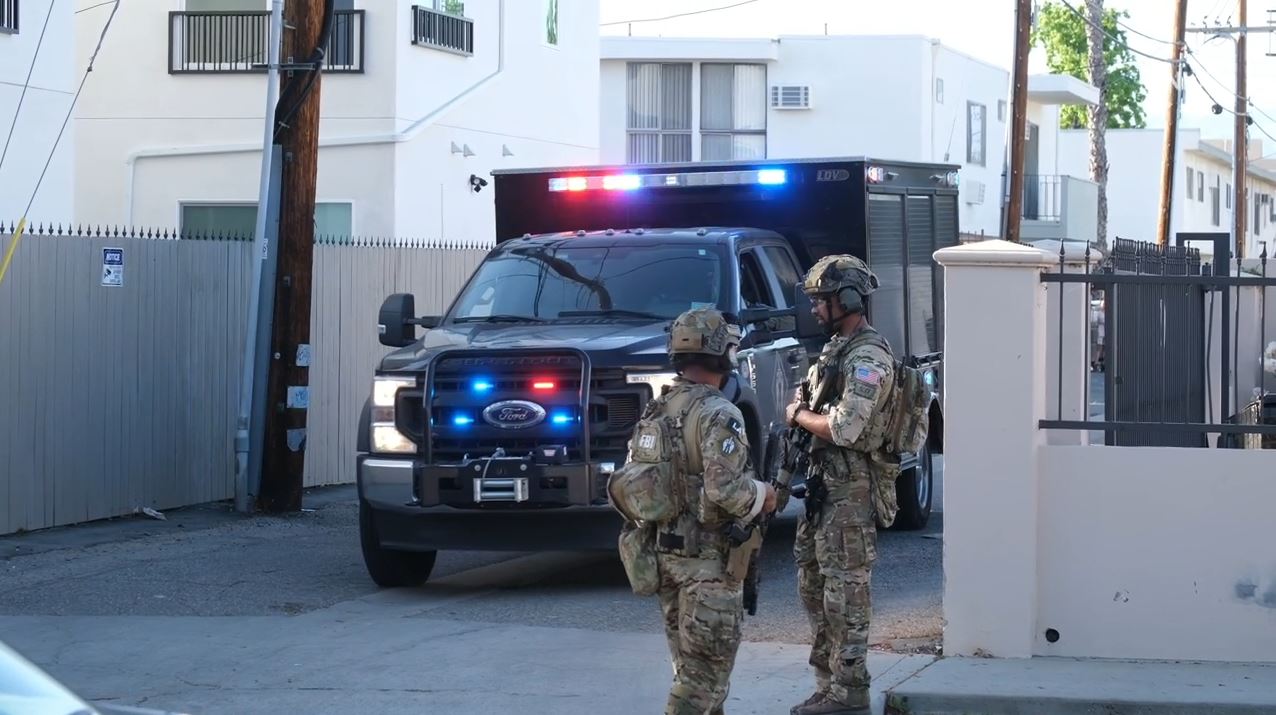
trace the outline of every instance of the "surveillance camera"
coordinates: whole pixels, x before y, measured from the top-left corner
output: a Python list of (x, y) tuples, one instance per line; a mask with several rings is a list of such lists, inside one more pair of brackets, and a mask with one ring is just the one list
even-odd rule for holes
[(469, 179), (472, 191), (476, 193), (480, 192), (482, 188), (488, 185), (488, 181), (472, 173)]

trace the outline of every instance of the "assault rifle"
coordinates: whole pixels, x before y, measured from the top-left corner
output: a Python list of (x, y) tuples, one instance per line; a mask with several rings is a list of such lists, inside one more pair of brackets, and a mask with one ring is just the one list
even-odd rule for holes
[[(774, 475), (767, 473), (762, 474), (763, 481), (772, 485), (777, 491), (777, 513), (788, 500), (780, 497), (788, 489), (794, 475), (806, 473), (808, 469), (813, 435), (805, 429), (796, 426), (786, 428), (782, 434), (777, 471)], [(760, 549), (752, 554), (743, 584), (743, 605), (749, 615), (756, 615), (758, 585), (760, 578), (760, 570), (757, 564)], [(811, 519), (818, 514), (827, 492), (821, 480), (808, 475), (803, 492), (793, 492), (793, 496), (804, 499), (807, 518)], [(734, 522), (731, 526), (730, 538), (733, 544), (742, 544), (756, 528), (764, 538), (774, 513), (760, 515), (756, 521), (743, 528)], [(798, 393), (801, 400), (814, 408), (826, 400), (828, 391), (836, 381), (831, 379), (822, 379), (820, 393), (812, 402), (810, 383), (805, 379), (799, 384)], [(769, 465), (762, 465), (765, 471)]]

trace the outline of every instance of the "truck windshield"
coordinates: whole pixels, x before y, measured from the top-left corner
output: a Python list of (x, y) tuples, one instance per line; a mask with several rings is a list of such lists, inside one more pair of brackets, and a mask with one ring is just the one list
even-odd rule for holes
[(485, 260), (455, 304), (451, 321), (474, 322), (493, 315), (541, 320), (596, 315), (626, 319), (670, 320), (692, 307), (707, 306), (729, 311), (728, 274), (722, 246), (648, 242), (581, 244), (568, 241), (553, 244), (518, 247)]

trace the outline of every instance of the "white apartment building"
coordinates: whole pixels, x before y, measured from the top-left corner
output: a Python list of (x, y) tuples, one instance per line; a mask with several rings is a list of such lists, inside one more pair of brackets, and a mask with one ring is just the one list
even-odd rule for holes
[[(961, 166), (961, 232), (997, 236), (1001, 231), (1002, 180), (1009, 113), (1010, 71), (970, 57), (923, 36), (784, 36), (772, 39), (709, 39), (610, 37), (602, 38), (601, 150), (604, 163), (634, 163), (866, 155), (885, 159), (953, 163)], [(1044, 75), (1030, 77), (1027, 171), (1035, 187), (1043, 176), (1047, 187), (1060, 185), (1057, 139), (1059, 106), (1097, 102), (1097, 89), (1071, 77)], [(1041, 209), (1033, 238), (1047, 238), (1078, 229), (1061, 225), (1068, 212), (1060, 208), (1062, 189), (1031, 203)], [(1080, 186), (1072, 202), (1094, 201)]]
[(52, 159), (27, 218), (36, 223), (68, 223), (72, 218), (74, 198), (73, 159), (76, 143), (75, 126), (68, 126), (60, 141), (56, 141), (78, 83), (73, 26), (74, 4), (63, 0), (0, 0), (0, 148), (4, 156), (0, 169), (0, 222), (8, 224), (21, 219), (51, 154)]
[[(322, 83), (316, 231), (320, 234), (491, 241), (494, 229), (491, 187), (475, 186), (495, 169), (597, 162), (598, 156), (598, 0), (338, 0)], [(176, 227), (186, 231), (219, 230), (251, 234), (259, 185), (266, 75), (253, 65), (264, 62), (270, 0), (151, 0), (122, 3), (77, 115), (78, 132), (76, 220), (89, 223)], [(102, 8), (77, 15), (78, 46), (91, 47), (103, 19)]]
[[(1150, 241), (1157, 240), (1164, 133), (1164, 129), (1108, 129), (1106, 140), (1109, 164), (1108, 203), (1108, 236)], [(1230, 232), (1233, 212), (1233, 160), (1231, 140), (1204, 140), (1199, 129), (1180, 129), (1176, 143), (1175, 170), (1170, 227), (1171, 243), (1179, 232)], [(1265, 245), (1271, 253), (1276, 235), (1276, 167), (1269, 161), (1250, 162), (1247, 181), (1247, 204), (1246, 257), (1257, 257)], [(1065, 130), (1060, 137), (1065, 170), (1077, 170), (1088, 165), (1088, 133), (1083, 130)], [(1250, 158), (1264, 156), (1261, 141), (1252, 140), (1248, 149)], [(1202, 254), (1212, 255), (1212, 246), (1201, 244)]]

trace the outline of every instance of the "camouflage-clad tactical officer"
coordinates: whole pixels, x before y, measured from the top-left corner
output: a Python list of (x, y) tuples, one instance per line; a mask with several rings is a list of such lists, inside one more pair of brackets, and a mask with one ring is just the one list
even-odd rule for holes
[[(869, 713), (869, 676), (866, 663), (870, 613), (870, 575), (876, 555), (876, 529), (869, 460), (884, 438), (895, 363), (888, 344), (865, 319), (865, 300), (879, 286), (877, 278), (860, 259), (843, 254), (822, 258), (808, 271), (803, 288), (813, 298), (812, 310), (831, 337), (808, 376), (812, 395), (828, 395), (823, 404), (808, 405), (796, 400), (787, 410), (788, 424), (802, 427), (813, 435), (808, 482), (808, 515), (799, 524), (794, 550), (799, 569), (799, 592), (812, 625), (814, 641), (809, 662), (815, 667), (817, 691), (790, 711), (795, 715)], [(835, 381), (819, 388), (823, 380)]]
[[(659, 574), (657, 588), (673, 664), (674, 676), (665, 711), (669, 715), (721, 713), (741, 636), (743, 572), (735, 572), (738, 561), (726, 531), (733, 521), (742, 525), (775, 508), (775, 489), (755, 479), (747, 465), (749, 446), (741, 412), (719, 391), (732, 368), (742, 333), (716, 310), (698, 309), (683, 313), (671, 324), (668, 351), (678, 376), (670, 389), (649, 404), (631, 442), (631, 453), (668, 440), (671, 448), (665, 458), (670, 469), (669, 495), (645, 495), (649, 503), (669, 500), (669, 517), (654, 525), (655, 559)], [(651, 427), (659, 422), (670, 427), (666, 430)]]

